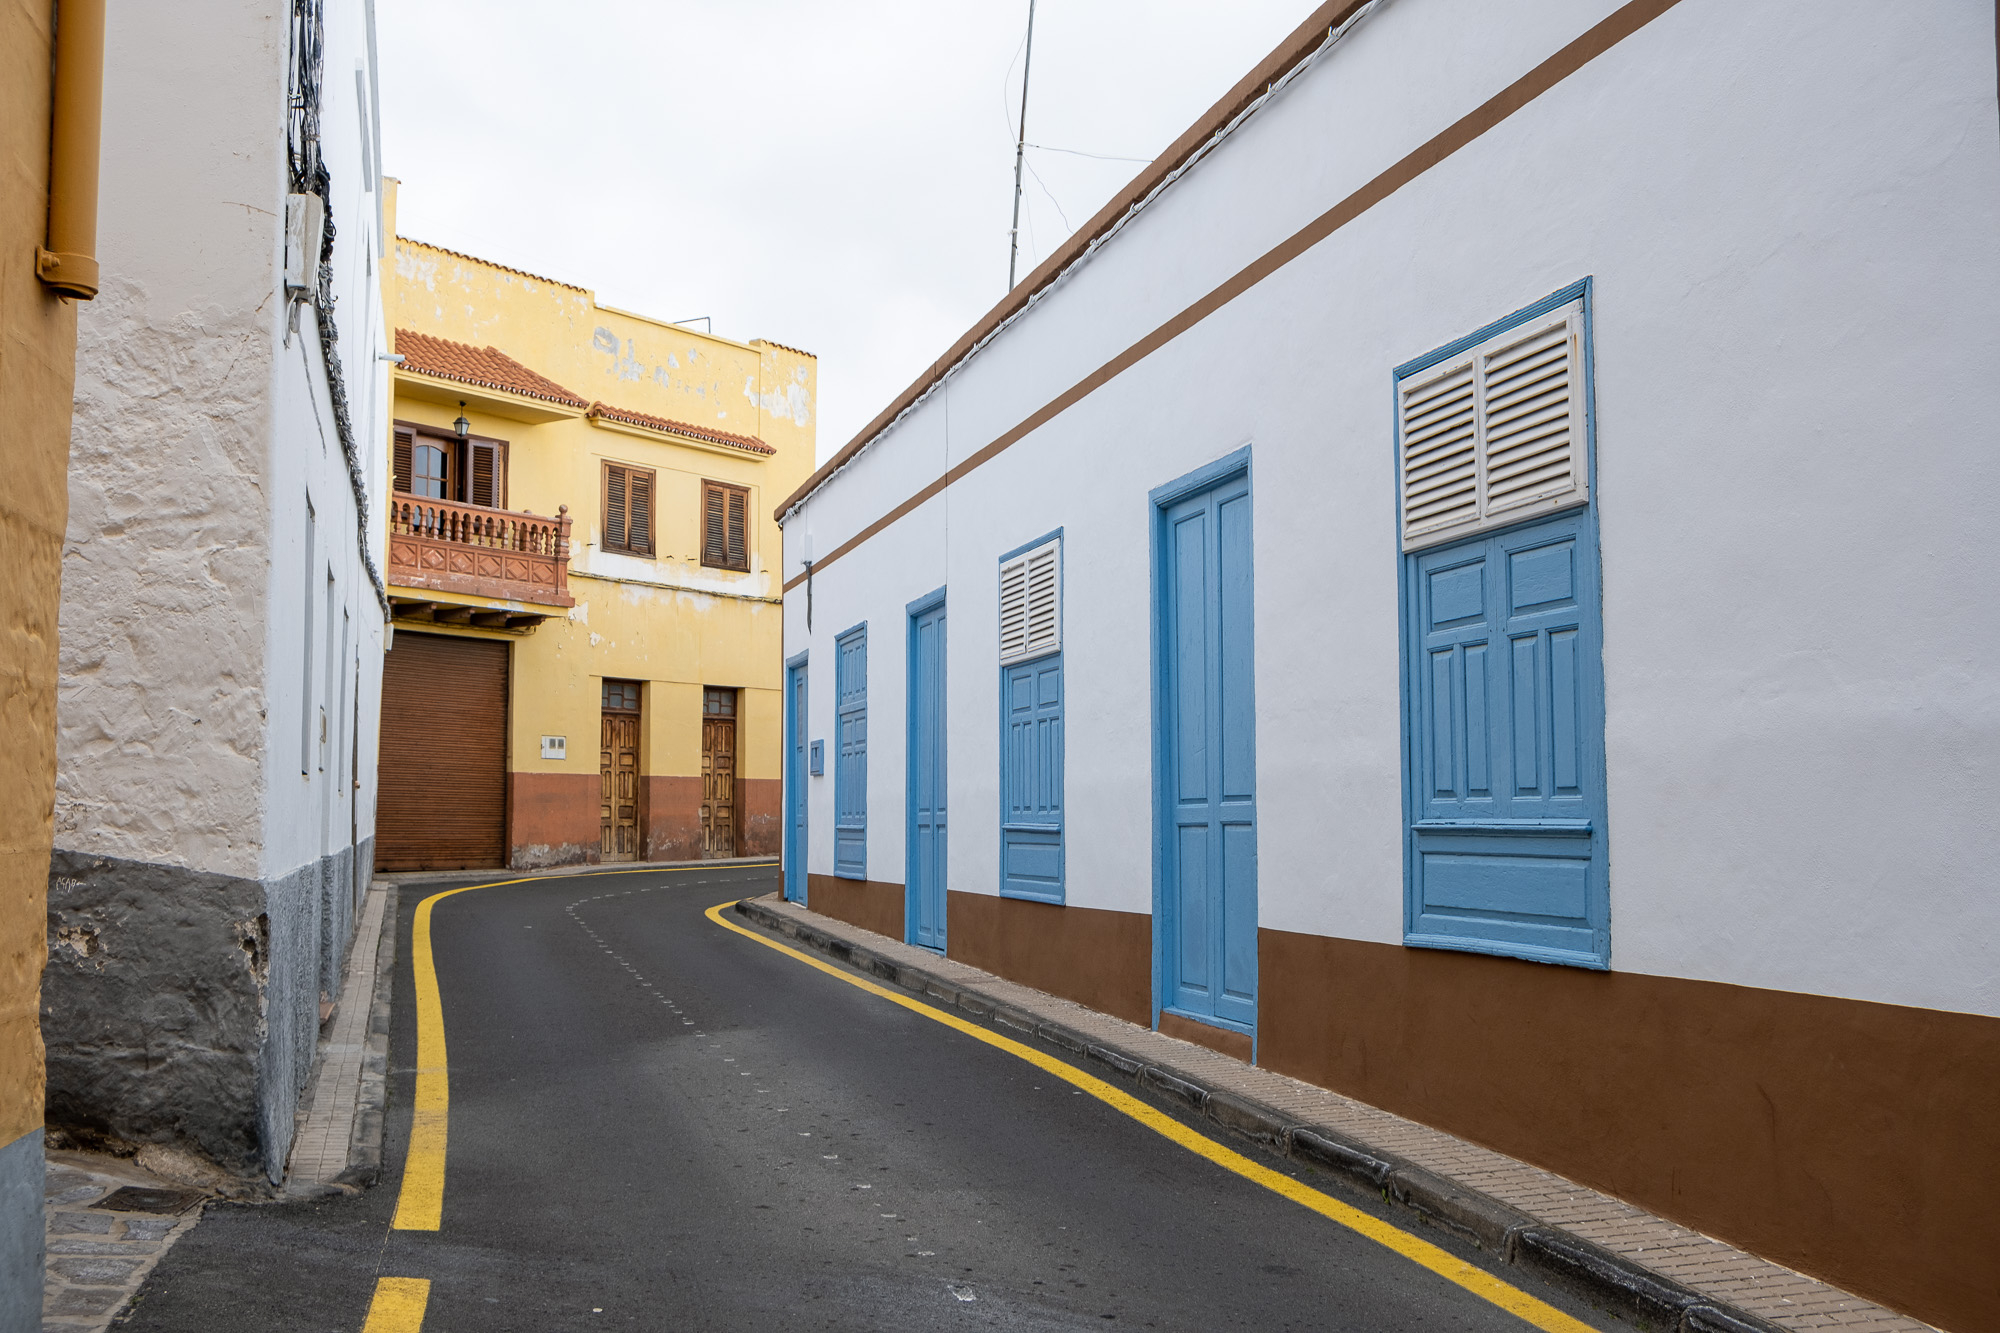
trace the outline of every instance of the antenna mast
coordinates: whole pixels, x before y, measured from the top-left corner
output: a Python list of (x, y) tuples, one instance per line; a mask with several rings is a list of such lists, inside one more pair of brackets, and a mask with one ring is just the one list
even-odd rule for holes
[(1015, 287), (1025, 144), (1025, 119), (1027, 107), (1029, 73), (1032, 55), (1032, 39), (1035, 5), (1035, 0), (1029, 0), (1028, 21), (1023, 68), (1023, 87), (1015, 172), (1015, 190), (1013, 210), (1013, 224), (1010, 231), (1009, 292)]

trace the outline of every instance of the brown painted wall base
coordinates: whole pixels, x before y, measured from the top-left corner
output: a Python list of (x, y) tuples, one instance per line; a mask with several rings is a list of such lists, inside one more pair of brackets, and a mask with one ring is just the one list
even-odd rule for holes
[(1173, 1013), (1162, 1012), (1158, 1028), (1162, 1034), (1203, 1046), (1247, 1063), (1252, 1062), (1253, 1042), (1250, 1035), (1192, 1020)]
[(597, 774), (508, 773), (508, 866), (519, 869), (596, 862), (600, 845), (600, 784)]
[(1151, 1025), (1151, 915), (1043, 903), (952, 891), (947, 893), (947, 955), (993, 973), (1143, 1025)]
[(738, 854), (744, 856), (780, 855), (781, 850), (782, 814), (782, 779), (750, 779), (738, 778), (737, 782), (740, 825)]
[(1523, 1158), (1948, 1329), (2000, 1328), (2000, 1037), (2000, 1019), (1629, 973), (1600, 973), (1503, 959), (1266, 930), (1260, 933), (1260, 1057), (1265, 1065)]
[(905, 890), (901, 884), (855, 880), (810, 873), (807, 878), (807, 906), (811, 910), (899, 941), (904, 937)]
[(643, 777), (642, 858), (649, 861), (684, 861), (702, 859), (703, 843), (700, 821), (702, 779), (697, 776), (670, 776), (648, 775)]

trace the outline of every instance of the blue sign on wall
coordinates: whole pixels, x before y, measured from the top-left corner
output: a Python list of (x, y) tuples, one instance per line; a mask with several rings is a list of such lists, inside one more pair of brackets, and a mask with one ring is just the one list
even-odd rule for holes
[(824, 772), (824, 744), (822, 740), (815, 740), (810, 743), (809, 762), (809, 771), (811, 776), (822, 776)]

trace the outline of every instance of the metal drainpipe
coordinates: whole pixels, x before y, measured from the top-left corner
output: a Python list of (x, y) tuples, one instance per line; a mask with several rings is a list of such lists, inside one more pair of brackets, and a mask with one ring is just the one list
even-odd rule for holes
[(105, 0), (59, 0), (57, 15), (46, 248), (36, 248), (37, 277), (55, 292), (81, 300), (92, 300), (98, 292), (100, 272), (96, 249), (103, 86)]

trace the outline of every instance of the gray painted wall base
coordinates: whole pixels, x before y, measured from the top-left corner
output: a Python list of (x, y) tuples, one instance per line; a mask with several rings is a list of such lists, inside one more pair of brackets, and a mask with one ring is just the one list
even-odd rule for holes
[(59, 850), (52, 856), (49, 898), (49, 962), (42, 982), (42, 1026), (47, 1049), (48, 1127), (83, 1145), (119, 1149), (158, 1145), (197, 1154), (229, 1176), (280, 1181), (316, 1049), (321, 1002), (335, 991), (322, 980), (341, 972), (372, 855), (372, 839), (266, 881)]
[(0, 1333), (38, 1333), (42, 1326), (44, 1242), (44, 1155), (42, 1130), (37, 1129), (0, 1148)]

